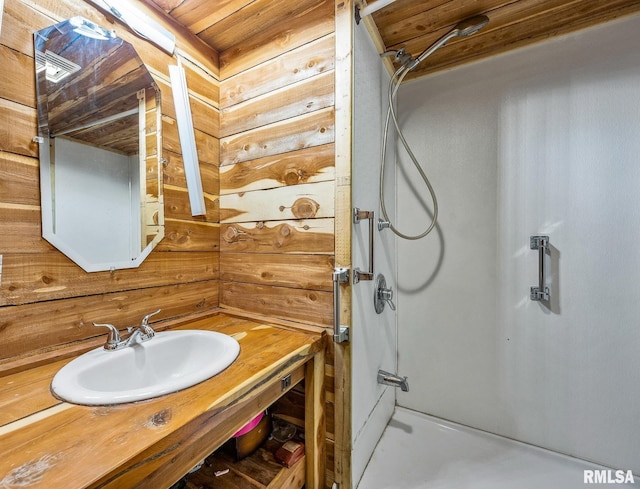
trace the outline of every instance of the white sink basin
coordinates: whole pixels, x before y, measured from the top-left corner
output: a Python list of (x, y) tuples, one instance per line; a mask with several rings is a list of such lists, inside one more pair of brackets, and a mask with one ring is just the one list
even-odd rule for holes
[(58, 398), (73, 403), (87, 405), (101, 405), (118, 404), (149, 399), (190, 387), (219, 373), (233, 363), (240, 351), (240, 346), (234, 338), (221, 333), (199, 330), (158, 332), (154, 337), (146, 342), (114, 351), (106, 351), (102, 347), (85, 353), (60, 369), (52, 381), (51, 390)]

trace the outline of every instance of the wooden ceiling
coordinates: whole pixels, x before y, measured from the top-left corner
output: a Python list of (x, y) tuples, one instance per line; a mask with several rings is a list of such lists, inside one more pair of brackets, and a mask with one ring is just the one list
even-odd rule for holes
[[(628, 15), (640, 12), (640, 0), (398, 0), (363, 19), (381, 52), (404, 47), (408, 53), (416, 56), (451, 29), (461, 20), (479, 14), (486, 14), (490, 19), (489, 24), (478, 33), (470, 37), (454, 39), (409, 74), (406, 79), (419, 77), (440, 70), (500, 53), (554, 36), (563, 34)], [(298, 16), (324, 2), (318, 0), (143, 0), (154, 4), (175, 19), (217, 51), (222, 52), (249, 38), (257, 32), (274, 26), (286, 19), (287, 25), (294, 24)], [(367, 4), (365, 0), (355, 0), (357, 5), (363, 7)], [(370, 0), (372, 5), (379, 0)]]
[(143, 0), (148, 3), (160, 8), (218, 52), (221, 53), (250, 38), (259, 32), (265, 31), (279, 24), (286, 20), (287, 25), (296, 23), (297, 18), (309, 12), (310, 9), (322, 9), (327, 2), (323, 0), (170, 0)]
[(379, 34), (380, 51), (395, 50), (403, 47), (415, 57), (433, 43), (452, 29), (462, 20), (482, 13), (490, 18), (489, 24), (473, 36), (454, 39), (437, 51), (408, 75), (406, 79), (416, 78), (437, 71), (500, 53), (555, 36), (560, 35), (640, 11), (640, 0), (396, 0), (395, 2), (373, 13), (371, 17)]

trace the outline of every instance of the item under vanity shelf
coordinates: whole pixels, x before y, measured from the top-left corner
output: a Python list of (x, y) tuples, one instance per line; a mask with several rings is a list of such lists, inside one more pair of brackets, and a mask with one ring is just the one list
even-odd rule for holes
[[(304, 397), (304, 383), (300, 382), (268, 409), (269, 415), (265, 415), (259, 424), (251, 431), (234, 440), (229, 441), (219, 449), (207, 457), (200, 468), (185, 477), (182, 489), (301, 489), (305, 484), (304, 428), (305, 424)], [(248, 456), (243, 455), (256, 436), (265, 441)], [(260, 425), (268, 426), (270, 436), (265, 440)], [(293, 447), (300, 449), (291, 454), (288, 450)], [(282, 460), (288, 460), (293, 463), (287, 463)], [(238, 456), (244, 457), (238, 461)]]
[(268, 440), (251, 455), (237, 462), (228, 454), (221, 452), (217, 452), (208, 457), (200, 469), (186, 477), (185, 489), (202, 489), (206, 488), (235, 489), (301, 489), (305, 482), (305, 455), (289, 468), (283, 466), (276, 461), (274, 456), (275, 452), (282, 444), (273, 440)]

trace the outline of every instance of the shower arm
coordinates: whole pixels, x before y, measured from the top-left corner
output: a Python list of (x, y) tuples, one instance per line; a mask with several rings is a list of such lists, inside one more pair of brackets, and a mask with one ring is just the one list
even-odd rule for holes
[(437, 50), (443, 46), (451, 39), (459, 36), (459, 29), (453, 29), (434, 43), (429, 47), (425, 50), (412, 61), (408, 63), (406, 67), (408, 72), (416, 67), (423, 61)]

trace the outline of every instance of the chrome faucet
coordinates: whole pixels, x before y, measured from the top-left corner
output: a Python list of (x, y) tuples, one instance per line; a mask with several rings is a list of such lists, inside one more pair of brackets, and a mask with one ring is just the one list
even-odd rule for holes
[(110, 324), (102, 323), (92, 323), (98, 327), (107, 327), (109, 331), (107, 339), (103, 349), (110, 351), (115, 351), (136, 344), (142, 343), (149, 340), (155, 336), (155, 332), (148, 323), (150, 318), (154, 315), (159, 313), (161, 309), (144, 316), (139, 327), (128, 327), (127, 331), (132, 334), (125, 340), (122, 340), (118, 330), (116, 327)]
[(131, 333), (129, 337), (126, 341), (125, 346), (129, 346), (149, 340), (155, 336), (155, 331), (149, 326), (148, 322), (150, 317), (159, 313), (162, 309), (158, 309), (158, 310), (152, 313), (145, 315), (139, 327), (128, 327), (127, 331)]

